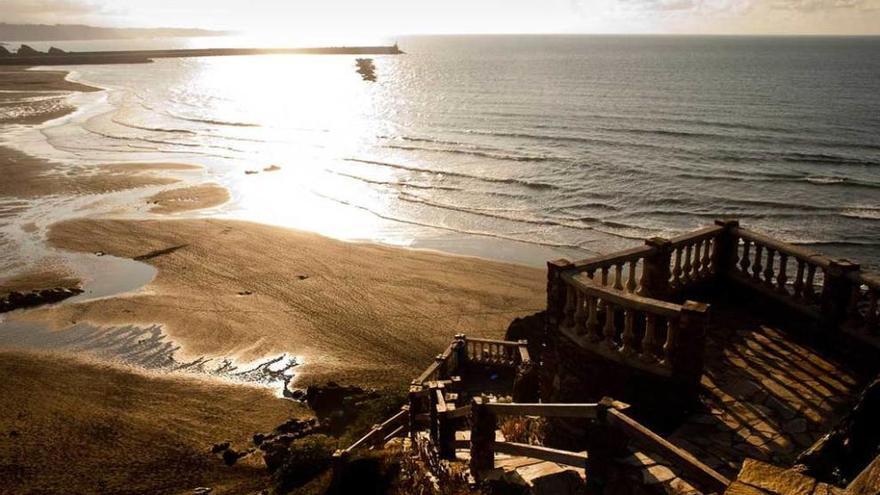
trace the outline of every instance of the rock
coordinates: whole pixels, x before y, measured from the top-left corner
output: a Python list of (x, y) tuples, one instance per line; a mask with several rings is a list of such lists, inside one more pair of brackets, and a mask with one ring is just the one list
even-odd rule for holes
[(319, 418), (328, 416), (333, 413), (344, 409), (345, 405), (346, 399), (355, 396), (364, 394), (364, 389), (355, 386), (345, 387), (341, 386), (332, 381), (322, 386), (309, 386), (306, 391), (306, 404), (317, 414)]
[(273, 164), (263, 169), (264, 172), (270, 172), (277, 171), (281, 169), (282, 168), (278, 166)]
[(59, 48), (53, 46), (48, 50), (48, 54), (53, 55), (62, 55), (67, 53), (67, 52)]
[(256, 170), (247, 170), (246, 169), (245, 174), (250, 175), (260, 173)]
[(531, 359), (536, 362), (540, 360), (543, 343), (544, 325), (545, 312), (540, 312), (521, 318), (515, 318), (510, 324), (505, 334), (505, 340), (512, 341), (526, 340), (528, 343), (528, 348)]
[(275, 431), (281, 433), (290, 433), (297, 434), (315, 427), (315, 422), (313, 419), (307, 420), (301, 420), (293, 418), (285, 422), (275, 428)]
[(4, 46), (0, 45), (0, 57), (12, 56), (11, 55), (13, 54)]
[(255, 433), (252, 438), (254, 445), (259, 446), (261, 445), (266, 438), (266, 435), (261, 433)]
[(212, 493), (212, 488), (208, 487), (198, 487), (194, 489), (193, 490), (192, 494), (197, 495), (203, 495)]
[(227, 466), (232, 466), (241, 458), (250, 454), (254, 451), (250, 449), (243, 452), (238, 452), (233, 449), (229, 448), (224, 450), (222, 456), (224, 461)]
[(226, 441), (227, 442), (218, 443), (213, 445), (211, 449), (211, 454), (216, 454), (222, 452), (226, 450), (230, 447), (230, 442)]
[(26, 44), (22, 44), (18, 50), (17, 53), (18, 56), (29, 56), (42, 55), (43, 53), (38, 51)]
[(676, 476), (670, 469), (665, 466), (657, 464), (657, 465), (650, 466), (642, 470), (642, 482), (647, 485), (661, 483), (674, 479)]
[(267, 470), (271, 473), (273, 473), (282, 466), (288, 454), (288, 451), (287, 447), (278, 443), (274, 443), (264, 442), (260, 447)]
[(746, 459), (736, 480), (772, 493), (788, 495), (811, 495), (816, 485), (816, 480), (792, 470), (779, 467), (751, 459)]

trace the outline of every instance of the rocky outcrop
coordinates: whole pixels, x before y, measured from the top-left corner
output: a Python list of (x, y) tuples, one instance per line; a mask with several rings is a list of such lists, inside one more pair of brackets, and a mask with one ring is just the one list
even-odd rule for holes
[(51, 55), (63, 55), (67, 53), (67, 52), (59, 48), (53, 46), (48, 50), (48, 54)]
[(40, 55), (44, 54), (26, 44), (22, 44), (18, 50), (17, 53), (18, 56), (34, 56)]
[(843, 486), (850, 482), (880, 454), (880, 424), (877, 420), (880, 416), (880, 375), (865, 388), (854, 406), (846, 415), (839, 424), (807, 450), (799, 456), (797, 463), (804, 472), (823, 481)]
[(0, 57), (4, 57), (11, 56), (12, 54), (5, 46), (1, 45), (0, 46)]
[(54, 288), (36, 290), (25, 293), (13, 291), (9, 293), (4, 297), (0, 297), (0, 313), (47, 304), (56, 303), (84, 292), (79, 288), (72, 288), (58, 287)]

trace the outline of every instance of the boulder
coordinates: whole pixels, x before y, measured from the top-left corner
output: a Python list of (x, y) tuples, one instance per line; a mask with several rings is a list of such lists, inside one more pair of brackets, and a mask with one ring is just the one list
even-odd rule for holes
[(306, 391), (306, 404), (316, 413), (319, 418), (326, 417), (337, 411), (344, 410), (346, 403), (346, 399), (365, 394), (363, 389), (355, 386), (343, 387), (332, 381), (322, 386), (309, 386)]
[(0, 46), (0, 57), (11, 56), (12, 54), (5, 46), (1, 45)]
[(26, 44), (22, 44), (18, 50), (17, 53), (18, 56), (31, 56), (42, 55), (43, 53), (38, 51)]
[(48, 50), (48, 54), (53, 55), (63, 55), (67, 53), (67, 52), (63, 50), (53, 46)]
[(230, 442), (226, 441), (227, 442), (218, 443), (213, 445), (211, 449), (211, 453), (216, 454), (222, 452), (226, 450), (230, 447)]

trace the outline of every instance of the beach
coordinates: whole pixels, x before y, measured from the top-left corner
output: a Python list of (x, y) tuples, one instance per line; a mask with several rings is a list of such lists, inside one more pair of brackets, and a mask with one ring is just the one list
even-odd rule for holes
[[(399, 391), (458, 333), (500, 338), (511, 319), (541, 310), (544, 298), (544, 274), (540, 269), (467, 257), (360, 242), (345, 242), (302, 231), (244, 221), (185, 217), (229, 201), (228, 190), (215, 183), (184, 182), (167, 174), (198, 171), (197, 163), (112, 163), (88, 167), (36, 158), (10, 148), (0, 148), (0, 194), (7, 200), (36, 201), (60, 195), (95, 199), (126, 191), (130, 210), (112, 209), (117, 218), (96, 218), (85, 209), (83, 217), (50, 225), (45, 242), (48, 247), (99, 259), (116, 257), (154, 266), (156, 278), (137, 290), (82, 302), (66, 302), (3, 314), (5, 325), (33, 324), (60, 335), (79, 324), (89, 324), (99, 334), (124, 327), (161, 328), (162, 338), (172, 346), (174, 362), (233, 359), (242, 363), (255, 363), (282, 354), (296, 357), (291, 389), (329, 381)], [(0, 457), (15, 491), (68, 489), (74, 492), (103, 487), (110, 491), (151, 492), (210, 486), (218, 493), (238, 493), (266, 485), (267, 477), (256, 459), (229, 468), (206, 454), (213, 442), (228, 440), (244, 445), (255, 431), (270, 430), (285, 419), (309, 414), (302, 405), (280, 398), (279, 388), (199, 372), (158, 369), (80, 348), (76, 353), (47, 339), (34, 349), (6, 341), (2, 358), (4, 379), (0, 385), (0, 429), (12, 438), (0, 448)], [(49, 288), (82, 286), (85, 278), (57, 259), (37, 260), (23, 270), (0, 277), (0, 295)], [(64, 82), (63, 73), (2, 71), (3, 88), (77, 91), (90, 89)], [(14, 122), (31, 126), (74, 110), (67, 107)], [(18, 213), (12, 208), (4, 212), (11, 219)]]

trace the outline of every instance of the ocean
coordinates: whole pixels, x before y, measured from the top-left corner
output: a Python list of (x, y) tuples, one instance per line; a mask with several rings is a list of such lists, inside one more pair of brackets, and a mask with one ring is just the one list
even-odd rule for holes
[[(152, 64), (71, 67), (71, 79), (107, 88), (106, 92), (76, 95), (77, 113), (34, 129), (0, 128), (0, 140), (36, 155), (84, 165), (138, 161), (180, 161), (207, 166), (211, 179), (231, 189), (231, 203), (200, 215), (245, 219), (304, 229), (343, 239), (366, 240), (539, 265), (554, 257), (580, 258), (638, 244), (646, 237), (675, 235), (725, 217), (738, 218), (744, 226), (868, 266), (880, 267), (880, 38), (839, 37), (520, 36), (445, 36), (399, 38), (405, 56), (375, 56), (376, 82), (361, 80), (351, 56), (266, 56), (160, 60)], [(103, 212), (101, 203), (70, 211), (68, 203), (56, 203), (53, 219)], [(4, 226), (6, 236), (21, 238), (37, 235), (13, 225)], [(81, 49), (89, 44), (54, 44)]]

